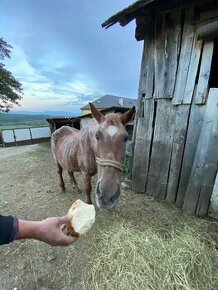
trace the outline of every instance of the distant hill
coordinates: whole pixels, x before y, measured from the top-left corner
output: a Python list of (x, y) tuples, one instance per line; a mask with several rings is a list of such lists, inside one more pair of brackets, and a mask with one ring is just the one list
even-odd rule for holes
[(40, 126), (44, 126), (48, 125), (46, 119), (50, 117), (49, 115), (36, 115), (16, 114), (12, 114), (0, 113), (0, 129), (16, 128), (27, 127)]
[(72, 113), (73, 112), (57, 111), (43, 111), (39, 112), (23, 111), (15, 111), (13, 112), (13, 111), (6, 114), (26, 115), (44, 115), (58, 117), (72, 117), (81, 115), (81, 111), (76, 112)]
[[(0, 130), (6, 129), (19, 128), (30, 127), (47, 126), (49, 125), (46, 119), (48, 118), (55, 117), (71, 117), (75, 116), (75, 114), (73, 115), (72, 113), (60, 111), (52, 111), (38, 112), (18, 111), (20, 112), (0, 113)], [(77, 116), (79, 115), (78, 113)]]

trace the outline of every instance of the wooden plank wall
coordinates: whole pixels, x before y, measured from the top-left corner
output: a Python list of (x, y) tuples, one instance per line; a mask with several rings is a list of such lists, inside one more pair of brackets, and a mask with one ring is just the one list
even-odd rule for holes
[(152, 99), (146, 99), (148, 100), (143, 99), (140, 108), (138, 121), (136, 129), (136, 136), (134, 153), (133, 166), (134, 170), (132, 172), (132, 181), (133, 179), (132, 186), (133, 190), (140, 192), (145, 192), (145, 186), (147, 178), (148, 171), (149, 165), (149, 158), (151, 147), (153, 135), (153, 122), (155, 111), (155, 105)]
[(183, 206), (186, 191), (188, 184), (191, 171), (198, 142), (200, 134), (200, 133), (202, 129), (203, 120), (206, 107), (204, 106), (199, 106), (192, 104), (189, 119), (186, 141), (183, 159), (181, 168), (179, 185), (176, 200), (176, 206), (181, 207)]
[(209, 204), (218, 164), (218, 135), (217, 130), (218, 106), (218, 89), (209, 89), (209, 79), (214, 45), (214, 41), (205, 41), (197, 39), (197, 27), (203, 23), (197, 20), (204, 19), (201, 13), (196, 14), (195, 8), (186, 10), (179, 10), (155, 15), (153, 29), (146, 29), (144, 48), (142, 60), (139, 88), (138, 105), (139, 109), (137, 115), (134, 142), (135, 143), (132, 173), (132, 188), (136, 191), (148, 194), (161, 199), (165, 199), (188, 212), (202, 217), (207, 215)]
[(150, 159), (150, 166), (147, 181), (146, 192), (151, 195), (162, 199), (165, 198), (166, 191), (167, 187), (168, 175), (168, 169), (170, 165), (171, 156), (173, 140), (174, 133), (175, 127), (174, 121), (176, 112), (176, 107), (171, 105), (171, 101), (164, 99), (159, 99), (157, 105), (157, 109), (155, 122), (154, 135), (151, 154)]
[(194, 39), (194, 23), (193, 25), (194, 9), (189, 9), (191, 10), (187, 10), (184, 17), (184, 21), (183, 32), (181, 40), (181, 47), (179, 57), (179, 61), (177, 74), (174, 75), (175, 89), (172, 102), (174, 105), (178, 105), (183, 103), (184, 94), (190, 65), (191, 58)]
[(195, 153), (188, 184), (186, 189), (184, 202), (183, 207), (188, 213), (195, 214), (195, 213), (199, 216), (205, 216), (205, 212), (207, 212), (209, 205), (210, 198), (211, 196), (216, 175), (218, 159), (218, 132), (217, 128), (218, 118), (218, 89), (210, 89), (207, 103), (201, 130), (197, 146)]
[(196, 93), (195, 104), (204, 104), (206, 101), (206, 99), (208, 91), (208, 87), (210, 72), (212, 57), (214, 45), (214, 42), (212, 41), (206, 41), (204, 44), (202, 54), (201, 64), (199, 77), (197, 86)]

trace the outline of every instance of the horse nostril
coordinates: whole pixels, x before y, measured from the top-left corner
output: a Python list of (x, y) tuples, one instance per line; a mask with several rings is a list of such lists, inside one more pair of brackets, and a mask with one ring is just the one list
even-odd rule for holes
[(113, 195), (110, 199), (110, 202), (113, 204), (116, 200), (116, 199), (115, 195), (117, 194)]
[(110, 201), (113, 205), (119, 197), (120, 193), (120, 190), (119, 190), (115, 193), (117, 194), (114, 194), (110, 199)]

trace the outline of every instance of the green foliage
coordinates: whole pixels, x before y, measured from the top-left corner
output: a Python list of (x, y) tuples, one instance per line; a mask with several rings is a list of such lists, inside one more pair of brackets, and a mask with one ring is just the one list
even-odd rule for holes
[(124, 161), (122, 165), (122, 172), (125, 173), (129, 173), (130, 171), (130, 161), (129, 157), (126, 156)]
[[(0, 62), (0, 111), (7, 112), (12, 108), (14, 104), (19, 105), (19, 101), (22, 97), (22, 86), (14, 77), (11, 73), (11, 72), (6, 69), (4, 64)], [(0, 60), (4, 60), (6, 58), (4, 57), (10, 58), (11, 48), (12, 48), (8, 43), (2, 39), (4, 38), (0, 38)]]

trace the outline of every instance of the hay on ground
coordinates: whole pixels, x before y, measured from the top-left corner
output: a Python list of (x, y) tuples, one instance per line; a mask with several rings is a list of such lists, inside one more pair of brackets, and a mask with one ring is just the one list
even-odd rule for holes
[(106, 289), (118, 289), (122, 290), (134, 289), (169, 290), (186, 289), (211, 290), (218, 289), (217, 265), (218, 259), (215, 243), (212, 240), (202, 239), (199, 233), (188, 227), (186, 227), (181, 231), (176, 230), (171, 232), (170, 236), (166, 237), (161, 236), (154, 232), (151, 228), (144, 231), (135, 228), (130, 224), (125, 224), (121, 222), (116, 224), (111, 228), (101, 232), (102, 240), (97, 244), (95, 261), (87, 267), (91, 272), (91, 279), (84, 288), (89, 289), (101, 290)]

